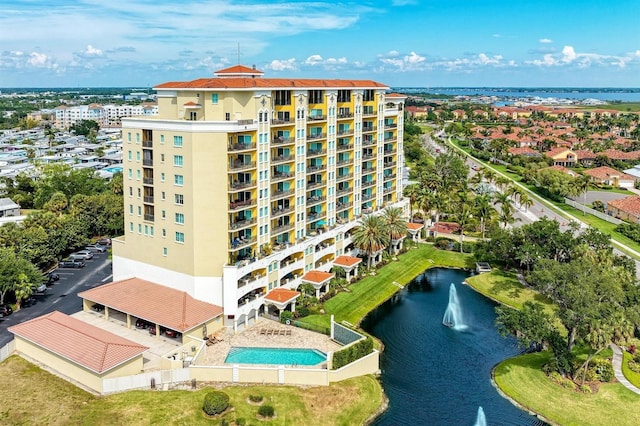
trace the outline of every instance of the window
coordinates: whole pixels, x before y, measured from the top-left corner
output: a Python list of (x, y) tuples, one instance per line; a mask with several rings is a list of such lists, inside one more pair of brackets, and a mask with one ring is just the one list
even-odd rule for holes
[(175, 222), (178, 224), (184, 224), (184, 214), (180, 213), (175, 213)]
[(182, 167), (183, 165), (183, 156), (181, 155), (174, 155), (174, 166)]
[(167, 211), (163, 210), (161, 212), (161, 218), (164, 219), (166, 218), (166, 212)]
[(165, 198), (165, 193), (163, 190), (161, 193), (161, 198), (164, 202)]
[(133, 214), (134, 208), (133, 210), (133, 205), (129, 205), (129, 210), (130, 214)]
[(140, 157), (141, 159), (140, 153), (138, 150), (136, 153), (136, 161), (139, 162), (140, 162)]
[(287, 90), (277, 90), (279, 91), (275, 91), (275, 105), (291, 105), (291, 91)]
[(183, 137), (181, 136), (174, 136), (173, 139), (173, 146), (176, 147), (182, 147), (183, 145)]
[(349, 90), (338, 90), (337, 102), (350, 102), (351, 100), (351, 91)]
[(128, 169), (128, 178), (131, 179), (132, 179), (132, 169)]
[(162, 135), (164, 134), (160, 135), (160, 143), (163, 144), (164, 142), (164, 135)]
[(133, 188), (131, 187), (129, 187), (129, 196), (133, 196)]
[(128, 132), (127, 136), (128, 142), (131, 142), (132, 140), (131, 136), (131, 132)]
[(129, 161), (132, 161), (132, 151), (128, 151), (127, 156)]
[(183, 194), (175, 194), (175, 204), (183, 205), (184, 203)]
[(137, 173), (137, 180), (140, 180), (141, 178), (141, 172), (138, 168)]
[(133, 222), (130, 222), (130, 226), (129, 229), (130, 227), (130, 232), (133, 232), (134, 230), (134, 226)]
[(140, 134), (138, 133), (136, 133), (136, 143), (139, 143), (140, 141)]
[(166, 229), (163, 228), (162, 231), (162, 237), (166, 237)]
[(323, 103), (323, 91), (321, 90), (309, 90), (308, 93), (308, 99), (309, 97), (308, 103), (311, 104), (319, 104)]
[(165, 180), (165, 173), (163, 172), (161, 172), (161, 182), (164, 182)]
[(184, 234), (183, 232), (176, 232), (175, 235), (175, 241), (180, 243), (184, 243), (185, 239)]
[(142, 232), (142, 225), (140, 224), (138, 224), (138, 233), (141, 234)]
[(230, 121), (230, 113), (225, 113), (225, 119), (226, 121)]
[(168, 251), (166, 247), (164, 248), (163, 249), (163, 256), (167, 256), (167, 253)]
[(174, 184), (177, 185), (182, 186), (184, 182), (183, 175), (174, 175)]
[(141, 216), (142, 213), (141, 206), (138, 206), (138, 216)]
[[(363, 97), (363, 101), (367, 102), (368, 101), (373, 101), (374, 99), (374, 90), (372, 89), (365, 89), (364, 92)], [(372, 111), (373, 107), (369, 107), (371, 108), (371, 110), (367, 110), (365, 106), (365, 111), (370, 111), (370, 113), (374, 112)]]
[(165, 155), (163, 154), (161, 154), (161, 162), (164, 162), (165, 160)]
[(211, 93), (211, 103), (215, 105), (217, 105), (219, 100), (218, 95), (217, 93), (213, 93), (212, 95)]

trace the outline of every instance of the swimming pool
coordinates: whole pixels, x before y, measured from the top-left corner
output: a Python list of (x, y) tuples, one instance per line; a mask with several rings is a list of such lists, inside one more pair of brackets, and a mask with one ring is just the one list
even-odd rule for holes
[(230, 351), (224, 363), (239, 364), (259, 364), (282, 365), (315, 365), (327, 361), (327, 356), (323, 352), (313, 349), (281, 348), (238, 347), (233, 347)]
[(105, 171), (112, 173), (122, 172), (123, 168), (118, 166), (114, 166), (116, 167), (109, 167), (102, 169)]

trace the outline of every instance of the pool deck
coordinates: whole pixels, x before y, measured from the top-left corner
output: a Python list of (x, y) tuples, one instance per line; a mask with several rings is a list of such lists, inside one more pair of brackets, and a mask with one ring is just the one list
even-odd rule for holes
[[(264, 318), (259, 318), (256, 324), (236, 335), (225, 334), (222, 341), (209, 346), (205, 346), (204, 354), (198, 357), (196, 365), (225, 365), (225, 360), (232, 347), (257, 347), (280, 348), (294, 348), (317, 349), (325, 353), (338, 351), (342, 347), (325, 335), (296, 327), (283, 324)], [(277, 330), (278, 334), (267, 335), (260, 332), (264, 330)], [(281, 335), (279, 330), (291, 331), (290, 335)], [(317, 368), (317, 366), (305, 366), (309, 368)]]

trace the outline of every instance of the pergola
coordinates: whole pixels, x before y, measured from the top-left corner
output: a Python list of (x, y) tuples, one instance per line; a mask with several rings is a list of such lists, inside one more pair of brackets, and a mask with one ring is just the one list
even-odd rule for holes
[(424, 224), (418, 223), (407, 223), (407, 230), (409, 234), (410, 234), (413, 241), (418, 241), (419, 239), (420, 231), (424, 228)]
[(306, 273), (302, 278), (302, 283), (307, 283), (312, 285), (316, 291), (316, 297), (319, 298), (320, 296), (320, 291), (335, 275), (332, 273), (314, 270), (313, 270)]
[(277, 288), (272, 290), (265, 296), (264, 300), (265, 304), (270, 304), (276, 307), (280, 311), (284, 310), (291, 302), (291, 312), (295, 312), (295, 300), (300, 296), (300, 292), (287, 289), (283, 288)]
[(361, 258), (343, 255), (338, 257), (334, 260), (333, 264), (341, 268), (345, 271), (346, 275), (346, 279), (350, 281), (351, 277), (351, 273), (353, 270), (353, 277), (357, 276), (358, 272), (358, 268), (362, 260)]

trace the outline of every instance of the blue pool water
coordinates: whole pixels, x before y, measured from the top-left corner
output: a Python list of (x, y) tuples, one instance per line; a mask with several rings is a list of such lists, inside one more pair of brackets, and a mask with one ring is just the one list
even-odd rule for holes
[(121, 167), (115, 166), (117, 167), (111, 167), (105, 168), (102, 170), (112, 173), (122, 172), (123, 168)]
[(237, 347), (231, 349), (224, 363), (239, 364), (261, 364), (284, 365), (315, 365), (326, 361), (327, 355), (317, 350), (311, 349), (270, 348), (244, 347)]

